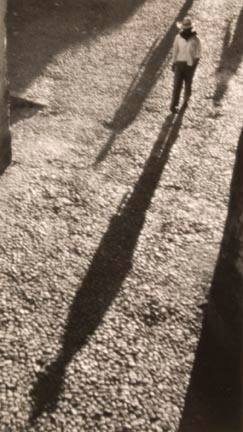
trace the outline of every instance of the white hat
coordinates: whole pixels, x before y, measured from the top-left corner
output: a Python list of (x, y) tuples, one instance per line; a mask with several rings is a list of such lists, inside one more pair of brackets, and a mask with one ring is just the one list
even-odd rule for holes
[(186, 16), (182, 21), (183, 22), (179, 22), (178, 21), (177, 26), (180, 30), (184, 30), (188, 29), (193, 28), (193, 24), (192, 20), (190, 16)]

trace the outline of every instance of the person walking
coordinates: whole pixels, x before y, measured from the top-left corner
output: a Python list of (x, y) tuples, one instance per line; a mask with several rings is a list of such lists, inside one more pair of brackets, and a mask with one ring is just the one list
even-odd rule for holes
[(201, 56), (201, 42), (195, 30), (194, 30), (192, 21), (190, 17), (186, 16), (181, 23), (177, 23), (180, 31), (175, 38), (173, 46), (172, 59), (172, 69), (174, 73), (174, 85), (170, 109), (172, 113), (178, 113), (178, 106), (181, 92), (184, 82), (184, 106), (186, 106), (191, 95), (192, 89), (192, 83), (195, 71)]

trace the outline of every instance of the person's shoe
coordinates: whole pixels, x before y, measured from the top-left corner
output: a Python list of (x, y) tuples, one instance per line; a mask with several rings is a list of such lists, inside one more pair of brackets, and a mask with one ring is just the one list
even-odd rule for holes
[(183, 106), (183, 108), (187, 108), (188, 106), (189, 99), (184, 99)]
[(174, 114), (178, 113), (178, 111), (179, 111), (177, 107), (172, 107), (171, 106), (170, 111)]

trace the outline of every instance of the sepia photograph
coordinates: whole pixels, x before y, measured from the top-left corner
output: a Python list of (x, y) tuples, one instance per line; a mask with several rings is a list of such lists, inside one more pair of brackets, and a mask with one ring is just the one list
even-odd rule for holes
[(243, 432), (243, 0), (0, 0), (0, 374), (0, 432)]

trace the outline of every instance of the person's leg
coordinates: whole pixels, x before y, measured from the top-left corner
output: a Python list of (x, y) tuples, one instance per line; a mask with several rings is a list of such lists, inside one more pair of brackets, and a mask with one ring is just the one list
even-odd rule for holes
[(174, 80), (174, 84), (172, 98), (171, 104), (170, 108), (172, 112), (175, 111), (179, 103), (180, 95), (183, 83), (183, 65), (180, 63), (176, 63), (175, 65)]
[(191, 66), (187, 66), (185, 70), (184, 78), (185, 82), (184, 102), (184, 104), (187, 104), (191, 96), (192, 90), (192, 84), (194, 72), (194, 68)]

